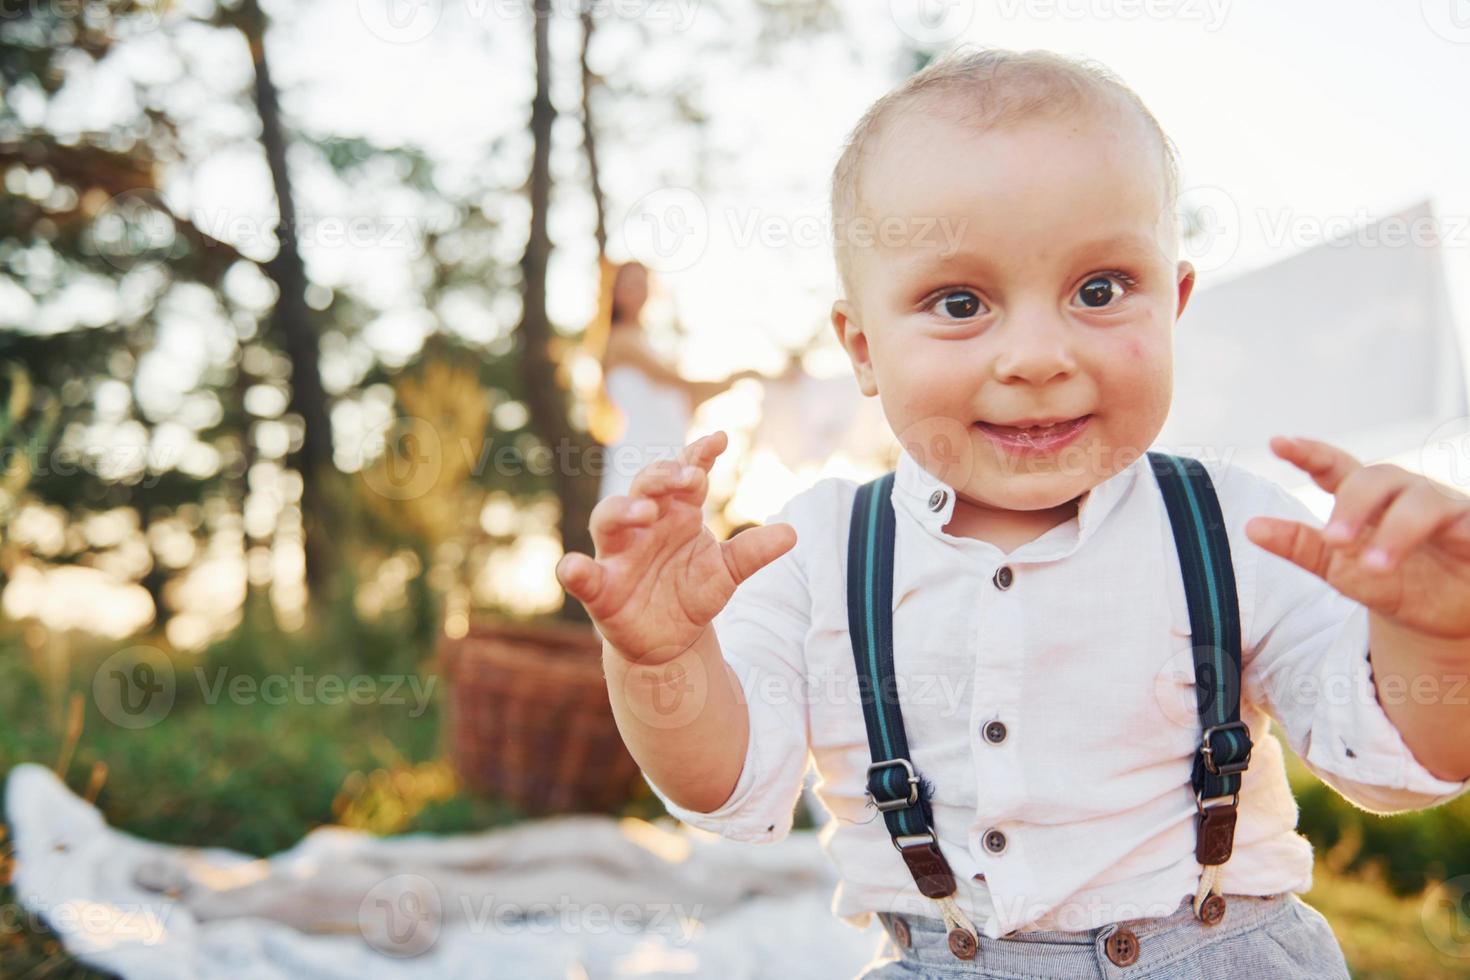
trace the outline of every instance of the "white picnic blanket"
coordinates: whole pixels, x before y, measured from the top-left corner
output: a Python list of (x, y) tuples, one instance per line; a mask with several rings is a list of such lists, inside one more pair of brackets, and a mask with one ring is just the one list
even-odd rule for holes
[(877, 950), (881, 934), (878, 924), (861, 933), (831, 915), (832, 873), (812, 831), (798, 831), (774, 845), (741, 845), (680, 825), (592, 816), (555, 817), (473, 835), (380, 837), (334, 828), (319, 828), (286, 852), (261, 860), (227, 851), (166, 846), (118, 832), (44, 766), (20, 765), (7, 778), (6, 809), (15, 842), (17, 899), (47, 921), (77, 959), (132, 980), (409, 977), (456, 978), (853, 977)]

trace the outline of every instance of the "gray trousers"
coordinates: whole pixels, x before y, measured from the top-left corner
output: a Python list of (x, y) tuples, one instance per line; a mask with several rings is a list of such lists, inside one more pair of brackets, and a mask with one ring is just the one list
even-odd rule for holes
[(1222, 921), (1208, 927), (1195, 918), (1188, 895), (1170, 916), (1115, 922), (1092, 930), (1023, 932), (1001, 940), (980, 936), (977, 956), (962, 961), (950, 951), (942, 919), (878, 913), (887, 933), (875, 958), (859, 976), (864, 980), (891, 980), (895, 978), (1006, 978), (1010, 980), (1172, 978), (1201, 980), (1346, 980), (1350, 976), (1341, 947), (1324, 917), (1292, 892), (1266, 897), (1227, 895), (1227, 911)]

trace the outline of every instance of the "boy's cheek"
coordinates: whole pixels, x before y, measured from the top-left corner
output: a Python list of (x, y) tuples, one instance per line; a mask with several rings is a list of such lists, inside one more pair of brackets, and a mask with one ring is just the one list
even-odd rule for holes
[(1142, 339), (1136, 334), (1126, 335), (1120, 342), (1121, 354), (1127, 361), (1136, 362), (1144, 360), (1150, 353)]
[(899, 349), (886, 346), (872, 348), (872, 363), (880, 394), (893, 400), (894, 408), (908, 412), (941, 412), (949, 405), (967, 405), (981, 381), (977, 359), (966, 357), (954, 345), (911, 338)]
[(1150, 318), (1116, 331), (1111, 336), (1107, 348), (1099, 352), (1102, 358), (1102, 365), (1108, 373), (1123, 377), (1131, 384), (1144, 384), (1154, 388), (1162, 381), (1172, 377), (1172, 360), (1173, 356), (1172, 337), (1157, 321)]

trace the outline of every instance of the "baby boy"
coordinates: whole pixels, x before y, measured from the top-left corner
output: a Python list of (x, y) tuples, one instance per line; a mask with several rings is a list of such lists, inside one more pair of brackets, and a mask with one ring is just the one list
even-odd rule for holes
[[(1105, 975), (1124, 967), (1189, 975), (1348, 976), (1327, 922), (1294, 894), (1310, 889), (1312, 865), (1270, 720), (1311, 769), (1352, 802), (1381, 814), (1435, 806), (1470, 787), (1470, 500), (1394, 465), (1366, 465), (1320, 440), (1276, 437), (1270, 447), (1336, 498), (1326, 527), (1278, 485), (1224, 462), (1148, 455), (1171, 406), (1173, 333), (1196, 279), (1179, 255), (1174, 148), (1138, 97), (1103, 69), (1043, 52), (980, 51), (944, 57), (877, 101), (857, 125), (833, 173), (832, 216), (841, 289), (830, 318), (864, 395), (876, 395), (902, 449), (895, 472), (868, 497), (854, 481), (828, 477), (795, 497), (762, 525), (719, 542), (700, 520), (709, 467), (727, 444), (718, 430), (639, 472), (628, 494), (604, 499), (591, 516), (596, 555), (567, 554), (557, 578), (587, 608), (603, 638), (608, 691), (622, 735), (651, 785), (678, 818), (738, 840), (769, 841), (788, 833), (809, 759), (816, 761), (816, 794), (831, 816), (820, 837), (840, 876), (833, 912), (860, 926), (879, 914), (891, 947), (865, 976), (954, 968), (1031, 975)], [(892, 513), (891, 540), (873, 537), (876, 559), (854, 576), (854, 539)], [(1172, 458), (1191, 483), (1172, 513), (1156, 465)], [(1229, 692), (1228, 718), (1200, 738), (1205, 704)], [(1201, 636), (1201, 622), (1226, 622), (1233, 644)], [(1206, 558), (1190, 565), (1189, 527), (1199, 529)], [(1227, 781), (1216, 800), (1199, 793), (1201, 777)], [(887, 759), (896, 730), (907, 754)]]

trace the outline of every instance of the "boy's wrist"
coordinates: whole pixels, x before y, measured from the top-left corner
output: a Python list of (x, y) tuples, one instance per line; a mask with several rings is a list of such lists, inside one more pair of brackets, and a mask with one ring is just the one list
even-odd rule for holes
[(749, 714), (739, 680), (725, 661), (711, 623), (694, 643), (674, 658), (652, 666), (628, 661), (617, 649), (604, 642), (604, 671), (614, 715), (626, 746), (648, 778), (664, 789), (670, 800), (695, 812), (711, 812), (730, 796), (742, 770), (748, 746)]
[(656, 658), (652, 652), (639, 654), (619, 648), (604, 637), (602, 645), (602, 654), (605, 665), (621, 665), (632, 668), (654, 669), (688, 657), (693, 653), (705, 657), (719, 654), (719, 647), (714, 635), (714, 630), (712, 622), (704, 627), (694, 641), (676, 653), (668, 656), (662, 649)]
[(703, 713), (710, 700), (711, 685), (725, 681), (727, 670), (712, 624), (704, 629), (695, 642), (674, 657), (652, 664), (644, 664), (630, 659), (605, 640), (603, 652), (604, 673), (614, 704), (620, 702), (642, 727), (664, 731), (681, 729), (695, 723)]

